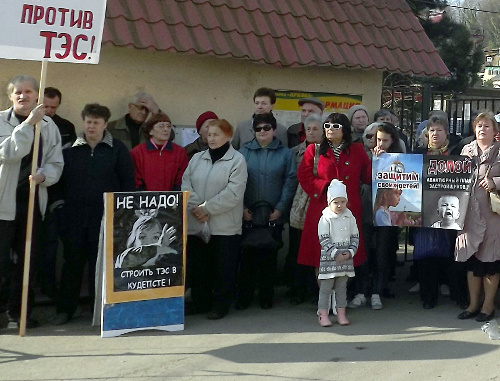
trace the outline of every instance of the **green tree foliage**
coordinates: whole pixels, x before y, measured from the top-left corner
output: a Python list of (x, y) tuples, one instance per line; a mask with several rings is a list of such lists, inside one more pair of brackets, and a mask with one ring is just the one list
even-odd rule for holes
[(435, 87), (440, 90), (448, 90), (456, 93), (465, 91), (468, 87), (473, 85), (478, 78), (477, 74), (480, 70), (484, 60), (484, 56), (481, 45), (474, 46), (469, 29), (463, 24), (455, 22), (449, 17), (445, 15), (441, 21), (437, 23), (427, 20), (423, 20), (422, 24), (427, 34), (450, 71), (451, 76), (447, 79), (443, 78), (433, 79), (432, 82)]
[(439, 78), (423, 79), (422, 82), (430, 82), (436, 90), (449, 91), (456, 93), (462, 92), (475, 83), (478, 78), (477, 75), (484, 60), (484, 57), (481, 45), (474, 46), (474, 42), (471, 38), (471, 34), (466, 25), (455, 21), (445, 13), (444, 17), (438, 22), (433, 21), (429, 16), (429, 11), (437, 9), (442, 9), (447, 6), (447, 1), (417, 0), (407, 0), (413, 10), (419, 19), (429, 38), (433, 43), (444, 62), (447, 66), (451, 75), (447, 78)]
[(456, 8), (455, 12), (455, 17), (458, 21), (467, 25), (467, 26), (473, 33), (484, 36), (484, 45), (486, 49), (496, 49), (500, 48), (500, 8), (498, 0), (464, 0), (459, 3), (461, 8)]

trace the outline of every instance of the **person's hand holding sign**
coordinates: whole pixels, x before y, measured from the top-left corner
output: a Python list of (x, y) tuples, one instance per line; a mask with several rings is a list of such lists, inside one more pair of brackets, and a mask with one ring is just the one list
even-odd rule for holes
[(37, 186), (45, 181), (45, 176), (44, 174), (40, 172), (33, 176), (30, 175), (29, 177), (30, 181), (34, 181)]
[(34, 126), (41, 121), (46, 114), (46, 109), (45, 105), (41, 104), (37, 106), (30, 112), (30, 113), (25, 122), (31, 125)]
[[(43, 104), (39, 104), (41, 105), (36, 106), (30, 113), (25, 122), (31, 125), (34, 126), (41, 121), (46, 114), (46, 108)], [(45, 175), (41, 172), (33, 176), (29, 176), (30, 181), (34, 181), (36, 185), (43, 183), (45, 180)]]

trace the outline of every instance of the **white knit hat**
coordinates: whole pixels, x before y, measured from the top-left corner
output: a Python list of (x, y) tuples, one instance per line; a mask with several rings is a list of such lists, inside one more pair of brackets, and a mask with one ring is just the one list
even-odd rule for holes
[(336, 179), (333, 179), (330, 184), (327, 191), (327, 200), (328, 206), (335, 198), (339, 197), (343, 197), (347, 199), (347, 197), (346, 186), (340, 181)]

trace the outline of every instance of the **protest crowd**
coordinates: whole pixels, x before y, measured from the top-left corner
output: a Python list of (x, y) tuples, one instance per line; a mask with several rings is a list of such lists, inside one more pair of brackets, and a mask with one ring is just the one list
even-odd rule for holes
[[(379, 189), (372, 201), (372, 159), (386, 153), (412, 153), (425, 155), (464, 155), (476, 163), (470, 198), (462, 229), (456, 229), (458, 199), (444, 194), (438, 201), (436, 226), (409, 228), (409, 239), (415, 250), (408, 280), (415, 282), (411, 291), (420, 293), (423, 309), (435, 308), (440, 294), (451, 297), (462, 310), (456, 317), (484, 322), (493, 319), (500, 272), (500, 216), (491, 210), (489, 193), (500, 188), (500, 157), (499, 126), (492, 111), (479, 112), (472, 123), (473, 136), (465, 137), (450, 134), (447, 114), (436, 110), (418, 127), (415, 147), (411, 147), (394, 111), (381, 109), (372, 117), (363, 105), (354, 105), (345, 113), (323, 114), (326, 105), (319, 98), (300, 98), (301, 122), (287, 127), (278, 123), (272, 113), (277, 97), (271, 88), (258, 88), (253, 95), (253, 115), (234, 126), (211, 110), (201, 113), (195, 123), (199, 138), (184, 147), (175, 143), (174, 122), (147, 92), (130, 97), (127, 114), (112, 121), (109, 108), (93, 102), (82, 108), (82, 132), (78, 137), (73, 124), (55, 113), (63, 98), (59, 90), (47, 86), (43, 100), (38, 101), (38, 83), (33, 77), (21, 75), (11, 79), (7, 90), (12, 107), (0, 113), (0, 308), (10, 321), (19, 323), (30, 181), (36, 183), (27, 328), (36, 328), (40, 323), (32, 317), (35, 288), (56, 302), (56, 314), (51, 324), (62, 325), (74, 318), (87, 266), (90, 304), (94, 306), (96, 266), (105, 192), (164, 191), (189, 191), (185, 281), (190, 294), (185, 306), (185, 314), (206, 314), (209, 319), (221, 319), (233, 309), (244, 311), (256, 300), (263, 310), (273, 308), (275, 286), (280, 282), (286, 286), (290, 305), (313, 302), (319, 325), (332, 326), (331, 313), (341, 325), (348, 325), (347, 310), (367, 306), (374, 310), (383, 309), (384, 299), (396, 297), (389, 284), (399, 263), (397, 255), (401, 229), (390, 210), (400, 202), (401, 189)], [(140, 216), (127, 250), (115, 264), (130, 268), (156, 265), (168, 251), (145, 261), (134, 255), (135, 240), (147, 244), (161, 236), (173, 239), (174, 230), (161, 231), (150, 216)], [(282, 271), (278, 272), (278, 252), (287, 240), (289, 248)], [(61, 243), (64, 257), (60, 278), (56, 274), (56, 256)], [(41, 125), (40, 147), (34, 147), (34, 125)], [(37, 162), (37, 175), (30, 176), (32, 160)]]

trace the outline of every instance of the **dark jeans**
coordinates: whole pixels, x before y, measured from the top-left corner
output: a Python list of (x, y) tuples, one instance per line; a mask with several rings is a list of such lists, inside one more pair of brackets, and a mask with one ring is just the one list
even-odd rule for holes
[(297, 263), (298, 254), (302, 232), (302, 230), (291, 227), (289, 227), (289, 253), (286, 259), (285, 266), (290, 277), (289, 283), (287, 283), (290, 287), (290, 297), (297, 297), (302, 300), (305, 300), (309, 294), (317, 296), (319, 292), (319, 290), (314, 267), (301, 265)]
[(284, 283), (290, 288), (292, 294), (295, 294), (296, 290), (296, 286), (297, 268), (297, 260), (302, 230), (289, 226), (289, 248), (288, 253), (285, 259), (283, 270)]
[[(7, 308), (10, 317), (18, 319), (20, 315), (23, 283), (24, 265), (27, 222), (27, 205), (17, 203), (16, 219), (13, 221), (0, 220), (0, 277), (1, 281), (0, 300), (4, 306), (3, 309)], [(38, 200), (35, 200), (32, 234), (28, 299), (28, 317), (34, 301), (34, 293), (32, 287), (32, 280), (34, 272), (34, 265), (38, 252), (40, 233), (41, 214), (38, 205)]]
[(187, 251), (190, 263), (189, 268), (191, 272), (191, 292), (193, 304), (198, 311), (208, 311), (212, 309), (224, 314), (227, 313), (235, 295), (236, 285), (236, 278), (239, 259), (239, 251), (241, 239), (241, 235), (223, 236), (218, 236), (212, 235), (207, 245), (199, 237), (189, 235), (187, 243)]
[(427, 303), (435, 305), (437, 302), (439, 291), (439, 285), (446, 283), (444, 280), (449, 278), (453, 262), (452, 258), (429, 257), (429, 258), (420, 259), (418, 262), (418, 268), (420, 288), (420, 297), (423, 303)]
[(88, 265), (88, 290), (91, 309), (93, 308), (95, 296), (95, 274), (99, 237), (90, 236), (87, 228), (83, 228), (79, 236), (73, 236), (65, 242), (64, 255), (64, 262), (62, 270), (60, 286), (57, 303), (57, 313), (67, 313), (71, 319), (76, 310), (79, 300), (81, 286), (86, 265)]
[(468, 296), (467, 272), (466, 262), (458, 262), (454, 261), (451, 265), (450, 280), (450, 295), (451, 299), (456, 301), (460, 305), (465, 307), (468, 303), (469, 294)]
[(10, 293), (10, 283), (11, 263), (11, 248), (13, 244), (13, 240), (15, 228), (15, 221), (0, 220), (0, 230), (2, 237), (0, 240), (0, 311), (2, 312), (6, 311)]
[(390, 262), (391, 258), (397, 250), (398, 240), (398, 226), (390, 227), (384, 226), (375, 228), (376, 240), (376, 248), (375, 252), (376, 260), (376, 270), (373, 277), (373, 283), (372, 294), (382, 294), (388, 283), (390, 268)]
[(42, 224), (42, 230), (40, 250), (40, 254), (37, 260), (37, 273), (36, 271), (37, 284), (41, 289), (43, 293), (49, 296), (55, 295), (56, 283), (56, 262), (59, 243), (60, 230), (63, 228), (63, 223), (61, 214), (62, 208), (53, 210), (53, 212), (47, 212)]
[(354, 268), (355, 272), (355, 278), (354, 276), (355, 284), (355, 288), (356, 294), (360, 294), (367, 295), (369, 294), (369, 268), (368, 261), (365, 261), (364, 263)]
[(376, 272), (376, 255), (374, 247), (375, 228), (372, 223), (363, 223), (362, 228), (367, 260), (362, 264), (355, 267), (355, 277), (348, 279), (348, 299), (352, 299), (355, 295), (360, 294), (368, 296), (370, 292), (370, 274)]

